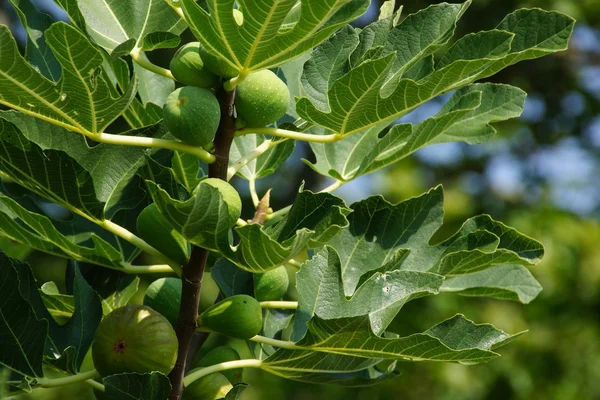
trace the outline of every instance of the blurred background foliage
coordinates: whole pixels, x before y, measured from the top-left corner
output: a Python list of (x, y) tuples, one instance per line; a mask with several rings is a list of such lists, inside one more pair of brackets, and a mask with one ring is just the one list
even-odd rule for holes
[[(452, 143), (427, 148), (401, 163), (342, 187), (338, 193), (350, 203), (376, 193), (383, 193), (388, 200), (396, 202), (421, 193), (440, 183), (445, 186), (445, 225), (439, 237), (451, 234), (470, 216), (486, 213), (541, 241), (546, 247), (545, 260), (532, 271), (545, 289), (531, 305), (446, 295), (414, 301), (404, 308), (390, 329), (403, 335), (426, 329), (434, 323), (449, 317), (459, 310), (475, 322), (489, 322), (508, 332), (530, 331), (515, 343), (502, 350), (502, 357), (487, 364), (474, 366), (422, 363), (397, 363), (399, 377), (378, 386), (361, 388), (343, 388), (325, 385), (316, 386), (284, 380), (255, 370), (245, 372), (245, 380), (252, 385), (243, 395), (243, 399), (332, 399), (359, 400), (366, 399), (499, 400), (540, 398), (549, 400), (600, 399), (600, 198), (600, 0), (476, 0), (460, 23), (458, 35), (494, 27), (508, 13), (522, 6), (561, 10), (579, 20), (569, 50), (558, 55), (518, 64), (491, 78), (495, 82), (511, 83), (530, 93), (522, 118), (498, 125), (498, 137), (478, 147)], [(308, 147), (299, 144), (279, 177), (260, 182), (259, 189), (273, 188), (274, 208), (289, 204), (302, 180), (309, 188), (318, 189), (329, 184), (299, 161), (303, 157), (311, 158)], [(40, 284), (50, 280), (64, 283), (65, 262), (0, 240), (0, 248), (12, 256), (27, 259), (33, 266)], [(40, 389), (22, 399), (92, 399), (91, 388), (76, 386), (52, 390)], [(0, 22), (9, 25), (19, 39), (25, 38), (22, 28), (7, 1), (0, 0)], [(444, 98), (426, 104), (407, 116), (406, 120), (419, 121), (436, 112)], [(404, 14), (412, 13), (435, 2), (424, 0), (404, 0)], [(37, 0), (38, 7), (61, 18), (59, 10), (50, 1)], [(378, 0), (373, 0), (373, 8), (356, 24), (364, 25), (377, 16)], [(167, 51), (151, 55), (155, 62), (166, 65), (171, 53)], [(225, 339), (215, 337), (207, 345), (213, 347)], [(245, 352), (242, 343), (230, 343)]]

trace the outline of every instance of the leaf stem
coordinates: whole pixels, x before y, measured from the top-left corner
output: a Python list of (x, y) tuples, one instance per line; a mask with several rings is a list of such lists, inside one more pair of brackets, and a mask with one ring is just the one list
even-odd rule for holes
[(130, 53), (131, 58), (132, 57), (133, 61), (143, 68), (150, 71), (154, 73), (170, 79), (175, 81), (175, 79), (170, 70), (156, 65), (152, 63), (146, 58), (142, 55), (143, 53), (140, 48), (135, 47)]
[(294, 350), (304, 349), (300, 346), (297, 346), (294, 342), (275, 339), (257, 335), (249, 339), (251, 341), (272, 346), (277, 347)]
[(249, 134), (264, 134), (296, 140), (320, 143), (331, 143), (336, 142), (344, 138), (346, 136), (340, 134), (318, 135), (310, 134), (282, 129), (264, 127), (266, 128), (244, 128), (236, 131), (236, 136), (241, 136)]
[(93, 379), (98, 376), (98, 372), (94, 369), (89, 371), (61, 378), (39, 378), (37, 381), (40, 386), (46, 388), (57, 387), (86, 381), (90, 379)]
[(83, 382), (89, 385), (93, 387), (93, 388), (102, 392), (105, 392), (105, 386), (102, 384), (98, 382), (93, 379), (89, 379)]
[(262, 301), (264, 302), (260, 302), (261, 307), (267, 309), (297, 309), (298, 307), (298, 302), (294, 301)]
[(248, 180), (249, 190), (251, 197), (252, 200), (255, 208), (257, 207), (260, 201), (256, 188), (256, 179), (252, 178)]
[(270, 149), (290, 139), (284, 139), (278, 141), (266, 140), (261, 144), (253, 150), (238, 160), (232, 165), (228, 169), (228, 173), (227, 180), (229, 180), (240, 170), (251, 162), (259, 157)]
[(97, 134), (87, 134), (86, 136), (95, 141), (101, 143), (123, 145), (139, 147), (158, 148), (184, 152), (196, 156), (202, 161), (208, 164), (214, 163), (216, 161), (216, 157), (201, 147), (194, 146), (178, 141), (154, 138), (111, 134), (103, 133)]
[[(166, 258), (166, 256), (157, 250), (142, 239), (123, 227), (109, 220), (104, 220), (100, 221), (95, 221), (99, 226), (131, 243), (149, 254), (162, 258)], [(171, 260), (167, 260), (170, 267), (178, 276), (182, 276), (182, 267), (176, 262)]]
[(245, 368), (260, 368), (262, 365), (262, 361), (255, 359), (245, 359), (239, 360), (225, 362), (197, 370), (191, 373), (184, 378), (184, 385), (188, 386), (196, 380), (213, 373), (232, 369)]
[(239, 72), (239, 75), (225, 82), (223, 86), (226, 91), (232, 91), (246, 79), (250, 72), (246, 69), (244, 69)]
[(171, 266), (166, 264), (150, 265), (145, 266), (141, 265), (133, 265), (129, 263), (122, 263), (123, 268), (122, 271), (128, 274), (165, 274), (175, 272)]

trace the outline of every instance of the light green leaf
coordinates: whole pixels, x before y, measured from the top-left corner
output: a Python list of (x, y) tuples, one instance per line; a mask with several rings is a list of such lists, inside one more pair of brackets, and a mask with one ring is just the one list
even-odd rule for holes
[(198, 158), (192, 155), (174, 151), (172, 158), (172, 168), (175, 178), (181, 185), (185, 187), (188, 192), (191, 194), (200, 181), (201, 171)]
[(296, 4), (297, 0), (243, 0), (238, 2), (244, 14), (244, 23), (239, 27), (233, 17), (234, 0), (207, 0), (205, 9), (193, 0), (181, 0), (181, 4), (188, 23), (193, 33), (208, 51), (225, 60), (232, 67), (239, 70), (250, 71), (276, 67), (312, 49), (325, 40), (334, 32), (366, 11), (369, 4), (369, 0), (338, 0), (302, 1), (300, 13), (292, 27), (287, 17)]
[(91, 0), (76, 0), (77, 5), (87, 27), (87, 32), (94, 42), (111, 53), (119, 46), (127, 43), (124, 53), (128, 54), (133, 48), (138, 48), (143, 50), (164, 47), (164, 46), (173, 47), (174, 36), (178, 37), (185, 28), (185, 24), (169, 6), (164, 0), (134, 0), (130, 1), (112, 0), (99, 1)]
[(0, 85), (3, 89), (0, 95), (0, 103), (29, 115), (39, 118), (72, 131), (90, 135), (100, 133), (128, 107), (135, 94), (135, 84), (130, 85), (121, 97), (113, 97), (101, 73), (102, 57), (100, 52), (76, 29), (64, 23), (60, 22), (52, 25), (45, 33), (45, 39), (62, 67), (62, 75), (59, 81), (55, 83), (45, 78), (19, 54), (16, 44), (7, 26), (0, 26)]
[[(497, 30), (480, 32), (463, 37), (450, 47), (433, 72), (418, 82), (408, 78), (400, 79), (396, 84), (395, 79), (403, 74), (404, 69), (418, 64), (423, 57), (428, 58), (430, 53), (448, 40), (456, 22), (467, 4), (461, 6), (444, 4), (438, 7), (456, 7), (454, 16), (446, 23), (447, 29), (442, 29), (427, 39), (423, 48), (420, 44), (421, 37), (408, 34), (415, 28), (400, 23), (388, 36), (389, 43), (398, 42), (398, 48), (391, 47), (377, 54), (378, 58), (369, 60), (355, 66), (345, 75), (329, 86), (328, 97), (329, 111), (322, 111), (307, 98), (297, 100), (297, 112), (304, 119), (344, 136), (350, 135), (380, 124), (390, 124), (416, 107), (445, 92), (465, 86), (477, 80), (490, 76), (507, 66), (526, 59), (536, 58), (554, 52), (566, 49), (574, 23), (571, 18), (557, 12), (547, 12), (539, 9), (518, 11), (510, 15), (499, 25)], [(417, 14), (424, 18), (433, 18), (430, 25), (437, 26), (444, 14), (433, 6)], [(418, 30), (428, 36), (429, 30)]]
[[(263, 178), (273, 173), (287, 160), (294, 150), (295, 145), (295, 141), (289, 140), (285, 140), (284, 142), (272, 147), (255, 159), (248, 163), (236, 173), (246, 180)], [(235, 137), (231, 147), (230, 158), (230, 166), (249, 154), (260, 146), (266, 146), (275, 143), (271, 140), (267, 140), (263, 135), (245, 135)]]
[(71, 318), (75, 310), (75, 302), (74, 297), (70, 295), (60, 294), (56, 285), (54, 282), (46, 282), (40, 288), (39, 292), (43, 302), (50, 314), (58, 324), (64, 324)]
[(513, 335), (507, 334), (488, 324), (476, 325), (459, 314), (423, 332), (400, 338), (383, 338), (372, 333), (368, 319), (364, 317), (326, 320), (315, 317), (308, 323), (308, 333), (302, 340), (296, 343), (293, 349), (280, 349), (264, 362), (262, 368), (279, 375), (293, 379), (300, 373), (335, 372), (344, 372), (360, 370), (373, 365), (383, 359), (390, 359), (412, 361), (443, 361), (470, 364), (485, 362), (499, 356), (494, 350), (515, 339), (519, 334)]
[[(162, 108), (168, 95), (175, 89), (175, 83), (173, 80), (150, 71), (142, 67), (138, 64), (134, 62), (133, 67), (136, 77), (139, 77), (138, 92), (143, 105), (150, 103), (156, 104)], [(140, 55), (141, 58), (146, 59), (148, 58), (144, 55)], [(162, 109), (160, 114), (162, 117)]]
[(527, 304), (534, 300), (543, 288), (525, 267), (518, 265), (500, 265), (485, 270), (466, 275), (462, 275), (447, 279), (439, 291), (455, 293), (467, 296), (488, 297), (496, 298), (506, 300), (512, 300)]

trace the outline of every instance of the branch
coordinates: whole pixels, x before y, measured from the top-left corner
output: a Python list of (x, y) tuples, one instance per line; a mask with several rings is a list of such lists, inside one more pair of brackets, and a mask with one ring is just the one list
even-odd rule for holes
[(333, 143), (345, 138), (345, 136), (339, 134), (319, 135), (311, 134), (276, 128), (244, 128), (236, 131), (236, 136), (241, 136), (249, 134), (265, 134), (273, 136), (303, 141), (322, 143)]
[[(179, 344), (177, 361), (170, 375), (172, 390), (169, 396), (169, 400), (180, 400), (183, 390), (187, 359), (201, 346), (208, 335), (204, 336), (203, 340), (193, 340), (195, 335), (202, 333), (196, 333), (198, 314), (198, 305), (204, 272), (209, 251), (194, 245), (190, 260), (183, 270), (181, 302), (178, 321), (177, 334)], [(214, 143), (214, 152), (215, 162), (209, 165), (209, 177), (226, 180), (229, 160), (229, 155), (235, 132), (234, 102), (235, 98), (235, 91), (227, 91), (223, 87), (217, 92), (217, 97), (221, 106), (221, 118), (217, 134)]]

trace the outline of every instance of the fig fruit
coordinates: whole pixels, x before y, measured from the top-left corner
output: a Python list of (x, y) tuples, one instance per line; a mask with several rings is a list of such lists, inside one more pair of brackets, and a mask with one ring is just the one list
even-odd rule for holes
[(163, 118), (166, 125), (172, 135), (184, 142), (197, 146), (205, 146), (212, 142), (216, 134), (219, 125), (221, 114), (219, 103), (214, 94), (209, 90), (193, 86), (185, 86), (172, 92), (167, 98), (163, 110)]
[(200, 46), (199, 53), (204, 63), (204, 66), (211, 72), (223, 78), (228, 79), (235, 77), (239, 74), (239, 69), (235, 67), (222, 58), (214, 55), (208, 51), (202, 46)]
[(275, 122), (285, 115), (289, 104), (290, 94), (286, 85), (276, 74), (269, 70), (263, 70), (250, 74), (237, 88), (235, 103), (237, 112), (237, 116), (245, 122), (247, 127), (252, 127), (256, 128), (265, 126)]
[[(223, 399), (233, 387), (227, 378), (221, 373), (217, 372), (203, 377), (196, 380), (184, 388), (182, 400), (210, 400)], [(189, 372), (195, 372), (193, 370)]]
[(259, 333), (262, 327), (262, 310), (258, 301), (252, 297), (245, 295), (236, 295), (227, 298), (216, 304), (210, 307), (201, 314), (198, 321), (199, 325), (226, 336), (242, 339), (248, 339)]
[[(203, 356), (194, 362), (193, 367), (196, 368), (202, 368), (230, 361), (236, 361), (241, 359), (239, 353), (234, 349), (228, 346), (220, 346), (213, 349)], [(243, 370), (241, 369), (234, 369), (222, 371), (222, 372), (229, 380), (233, 384), (238, 383), (241, 379)]]
[(215, 178), (208, 178), (201, 181), (198, 187), (201, 185), (209, 185), (217, 189), (221, 195), (228, 208), (230, 226), (234, 226), (241, 215), (242, 202), (239, 194), (233, 186), (227, 182), (223, 180)]
[[(182, 279), (171, 277), (157, 279), (150, 284), (146, 290), (143, 301), (143, 304), (157, 311), (171, 322), (174, 326), (178, 319), (181, 300), (182, 286)], [(199, 310), (203, 310), (213, 305), (218, 293), (212, 287), (216, 285), (208, 273), (205, 273), (199, 303)]]
[(218, 77), (206, 68), (199, 52), (200, 42), (192, 42), (186, 44), (177, 50), (170, 63), (170, 70), (177, 81), (185, 85), (201, 87), (202, 88), (210, 88), (215, 86), (218, 82)]
[(138, 235), (146, 242), (166, 256), (182, 265), (186, 264), (188, 257), (188, 244), (184, 237), (175, 230), (161, 213), (156, 204), (151, 204), (142, 210), (137, 219), (136, 224)]
[(155, 371), (167, 374), (171, 371), (176, 362), (178, 347), (176, 334), (168, 320), (150, 307), (130, 304), (116, 309), (107, 315), (101, 322), (95, 334), (92, 350), (94, 365), (102, 377), (123, 373), (145, 373)]
[(254, 288), (254, 292), (255, 298), (259, 301), (272, 301), (279, 300), (284, 296), (288, 289), (289, 283), (289, 279), (287, 271), (283, 265), (261, 274), (253, 274)]

